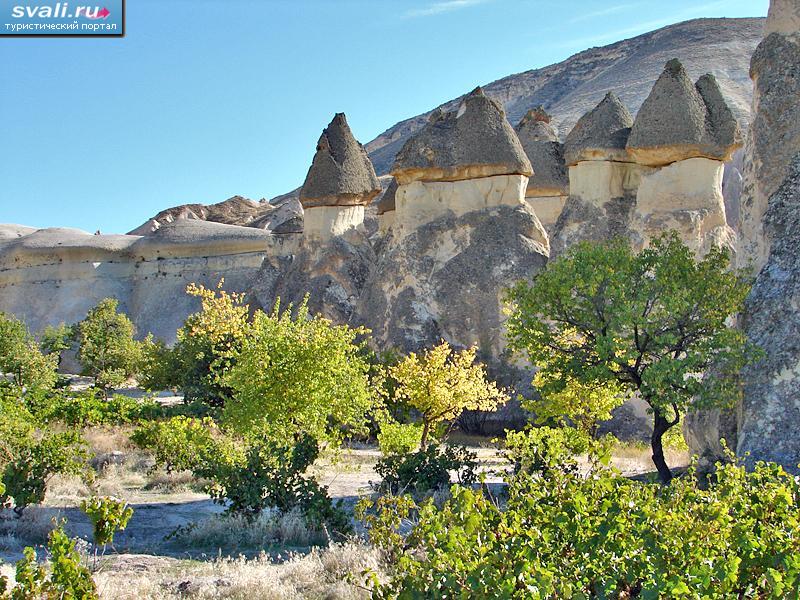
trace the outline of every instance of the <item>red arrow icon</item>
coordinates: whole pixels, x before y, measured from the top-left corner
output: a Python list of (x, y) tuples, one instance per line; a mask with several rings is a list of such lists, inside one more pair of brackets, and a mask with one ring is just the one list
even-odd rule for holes
[(94, 16), (89, 16), (87, 15), (88, 18), (93, 19), (105, 19), (111, 14), (109, 10), (105, 7), (104, 7)]

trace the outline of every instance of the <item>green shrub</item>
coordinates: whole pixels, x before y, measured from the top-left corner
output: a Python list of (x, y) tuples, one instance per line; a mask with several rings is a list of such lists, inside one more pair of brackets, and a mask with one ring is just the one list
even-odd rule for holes
[(357, 339), (367, 331), (335, 324), (318, 315), (311, 317), (305, 301), (294, 312), (291, 306), (281, 312), (278, 304), (270, 315), (258, 311), (253, 318), (251, 334), (244, 339), (240, 353), (224, 381), (233, 389), (233, 398), (227, 402), (222, 419), (241, 435), (267, 427), (273, 436), (284, 435), (290, 440), (307, 433), (320, 442), (339, 442), (343, 431), (365, 431), (368, 414), (375, 401), (368, 379), (369, 365)]
[(88, 313), (87, 317), (76, 326), (76, 335), (79, 346), (78, 356), (83, 368), (83, 374), (94, 378), (96, 387), (104, 391), (122, 384), (127, 379), (135, 374), (137, 368), (141, 363), (141, 347), (134, 339), (135, 327), (126, 315), (118, 312), (118, 300), (107, 298), (102, 301)]
[(422, 433), (422, 427), (416, 424), (404, 424), (386, 420), (381, 424), (379, 432), (377, 436), (378, 446), (381, 452), (384, 456), (409, 454), (419, 447)]
[(409, 491), (418, 494), (423, 494), (450, 484), (450, 471), (456, 472), (459, 483), (470, 484), (476, 481), (475, 469), (477, 465), (476, 454), (469, 451), (464, 447), (431, 445), (414, 453), (387, 455), (375, 465), (375, 472), (383, 478), (379, 489), (395, 494), (405, 493)]
[(35, 551), (29, 547), (24, 550), (24, 558), (16, 563), (16, 586), (8, 592), (8, 582), (0, 576), (0, 600), (95, 600), (99, 598), (96, 586), (89, 571), (81, 562), (80, 556), (75, 548), (75, 542), (66, 535), (62, 527), (55, 528), (49, 535), (47, 547), (50, 557), (50, 572), (38, 564)]
[(37, 418), (45, 422), (59, 422), (72, 427), (82, 427), (132, 424), (147, 420), (157, 419), (165, 414), (165, 410), (156, 402), (150, 399), (140, 400), (121, 395), (116, 395), (106, 398), (95, 390), (90, 389), (83, 392), (64, 392), (52, 395), (45, 401), (36, 406), (34, 412)]
[(177, 333), (177, 342), (172, 350), (159, 341), (147, 340), (144, 345), (142, 363), (142, 385), (147, 389), (154, 390), (172, 388), (181, 389), (187, 401), (199, 401), (217, 407), (223, 406), (231, 397), (233, 391), (223, 378), (234, 364), (242, 344), (249, 332), (249, 306), (243, 303), (243, 294), (229, 293), (221, 288), (225, 281), (221, 280), (215, 290), (191, 283), (187, 288), (187, 294), (199, 298), (202, 308), (188, 317)]
[(475, 363), (476, 347), (456, 351), (444, 340), (439, 345), (417, 354), (412, 352), (389, 370), (389, 374), (396, 382), (395, 396), (420, 412), (422, 421), (421, 448), (427, 448), (429, 436), (439, 424), (454, 421), (466, 410), (494, 411), (509, 398), (507, 394), (486, 378), (484, 366)]
[(0, 374), (11, 374), (15, 384), (29, 393), (40, 393), (52, 390), (57, 380), (56, 368), (59, 360), (55, 354), (43, 354), (35, 340), (29, 333), (24, 323), (0, 311)]
[(5, 466), (2, 475), (2, 480), (6, 490), (0, 500), (7, 503), (13, 500), (15, 511), (20, 512), (28, 505), (41, 503), (45, 497), (47, 483), (55, 474), (70, 474), (79, 475), (84, 472), (87, 455), (82, 437), (76, 432), (66, 432), (62, 433), (48, 433), (39, 439), (27, 441), (26, 445), (20, 448)]
[(157, 464), (164, 466), (169, 470), (189, 470), (198, 478), (208, 482), (206, 490), (217, 503), (228, 506), (228, 511), (254, 519), (266, 508), (273, 508), (285, 513), (298, 508), (312, 527), (328, 527), (332, 533), (343, 534), (351, 529), (346, 515), (334, 505), (327, 493), (307, 472), (319, 454), (319, 446), (314, 438), (306, 434), (299, 436), (297, 440), (287, 440), (285, 436), (272, 437), (261, 432), (244, 437), (234, 437), (217, 427), (212, 419), (197, 419), (178, 417), (165, 422), (144, 424), (131, 437), (139, 446), (154, 452)]
[(93, 526), (93, 537), (95, 545), (105, 546), (113, 543), (114, 536), (117, 532), (125, 529), (134, 511), (124, 500), (108, 496), (95, 496), (81, 502), (81, 510), (86, 514)]
[(532, 474), (548, 475), (557, 470), (573, 473), (579, 472), (578, 456), (586, 454), (591, 462), (608, 465), (613, 437), (595, 441), (589, 433), (570, 427), (551, 428), (546, 426), (527, 429), (519, 432), (507, 431), (503, 455), (511, 464), (515, 473), (522, 472)]
[[(384, 545), (394, 557), (395, 568), (389, 581), (374, 592), (378, 598), (643, 598), (798, 598), (800, 585), (800, 482), (777, 465), (758, 463), (752, 473), (737, 464), (720, 465), (707, 488), (700, 485), (693, 471), (665, 486), (635, 482), (603, 469), (587, 477), (562, 469), (551, 469), (545, 479), (522, 473), (510, 478), (508, 503), (502, 507), (480, 491), (454, 486), (452, 497), (439, 509), (431, 501), (421, 506), (387, 506), (389, 515), (369, 521), (373, 542)], [(415, 511), (418, 521), (407, 536), (396, 536), (398, 517)]]

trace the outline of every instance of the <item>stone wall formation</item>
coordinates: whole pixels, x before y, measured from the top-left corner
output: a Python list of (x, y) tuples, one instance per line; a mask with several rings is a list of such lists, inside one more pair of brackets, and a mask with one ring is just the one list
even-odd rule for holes
[[(534, 107), (513, 127), (500, 104), (476, 88), (453, 112), (436, 111), (398, 153), (390, 177), (377, 178), (372, 163), (340, 112), (321, 134), (294, 213), (271, 228), (271, 209), (236, 197), (216, 210), (235, 211), (237, 226), (200, 219), (195, 208), (162, 215), (128, 235), (91, 235), (75, 230), (0, 226), (0, 309), (22, 317), (34, 331), (51, 324), (76, 322), (102, 298), (115, 296), (143, 334), (151, 332), (169, 342), (197, 301), (182, 292), (190, 281), (212, 286), (224, 277), (226, 289), (247, 292), (252, 304), (269, 309), (276, 302), (299, 302), (309, 293), (310, 308), (335, 321), (370, 327), (377, 345), (415, 351), (444, 338), (456, 346), (479, 345), (481, 356), (501, 383), (525, 390), (531, 375), (505, 353), (503, 290), (517, 279), (530, 278), (575, 242), (624, 236), (638, 249), (663, 231), (674, 230), (700, 256), (713, 245), (729, 247), (739, 265), (751, 264), (758, 276), (741, 322), (751, 339), (768, 349), (763, 363), (745, 375), (745, 398), (735, 414), (694, 415), (686, 427), (693, 450), (710, 458), (719, 452), (718, 439), (722, 434), (741, 452), (795, 466), (800, 460), (800, 437), (792, 433), (800, 421), (800, 248), (798, 241), (800, 189), (800, 24), (799, 0), (773, 0), (763, 38), (752, 59), (751, 76), (755, 85), (750, 133), (744, 136), (712, 74), (693, 82), (678, 59), (670, 59), (635, 118), (612, 91), (578, 121), (562, 142), (544, 107)], [(745, 142), (745, 173), (739, 232), (729, 227), (722, 192), (723, 166)], [(241, 226), (253, 219), (264, 219), (266, 229)]]

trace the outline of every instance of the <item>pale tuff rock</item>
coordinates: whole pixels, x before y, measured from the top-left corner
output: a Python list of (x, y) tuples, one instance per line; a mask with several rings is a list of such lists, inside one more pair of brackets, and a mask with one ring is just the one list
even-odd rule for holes
[(605, 160), (628, 161), (626, 145), (633, 123), (633, 119), (627, 109), (614, 92), (609, 92), (596, 107), (581, 117), (567, 136), (564, 146), (564, 154), (566, 163), (569, 167), (581, 161), (592, 160)]
[[(531, 278), (544, 267), (547, 260), (546, 236), (537, 217), (526, 203), (514, 206), (501, 205), (457, 215), (451, 211), (421, 225), (414, 231), (400, 238), (392, 237), (382, 252), (362, 295), (358, 308), (359, 320), (371, 329), (380, 347), (393, 347), (404, 351), (419, 350), (445, 339), (459, 348), (478, 343), (481, 354), (480, 359), (490, 367), (491, 376), (498, 378), (502, 385), (511, 385), (521, 392), (531, 383), (527, 369), (517, 369), (506, 355), (503, 323), (505, 318), (503, 294), (510, 282)], [(518, 409), (489, 416), (507, 426), (524, 423), (524, 414)]]
[(300, 192), (300, 200), (304, 209), (322, 206), (343, 206), (366, 205), (381, 192), (381, 186), (374, 171), (372, 164), (362, 146), (354, 137), (343, 113), (337, 113), (322, 134), (317, 144), (315, 156)]
[(772, 0), (770, 6), (764, 30), (765, 37), (772, 33), (776, 33), (787, 36), (796, 36), (800, 35), (800, 2), (797, 0)]
[(274, 236), (260, 229), (189, 220), (179, 220), (165, 225), (149, 236), (111, 235), (92, 235), (75, 229), (44, 229), (16, 239), (0, 242), (0, 309), (23, 318), (33, 332), (61, 322), (74, 323), (84, 318), (89, 309), (106, 297), (118, 298), (122, 310), (130, 315), (142, 337), (149, 332), (168, 342), (174, 341), (176, 331), (186, 317), (198, 308), (198, 300), (185, 295), (186, 286), (193, 282), (215, 287), (224, 277), (226, 290), (241, 291), (250, 287), (265, 257), (293, 252), (294, 236)]
[(785, 33), (797, 22), (789, 18), (778, 19), (778, 15), (796, 14), (798, 3), (794, 2), (772, 2), (768, 29), (774, 29), (758, 46), (751, 61), (751, 75), (754, 84), (753, 115), (747, 144), (743, 190), (741, 201), (739, 228), (740, 243), (739, 264), (744, 267), (751, 266), (757, 271), (765, 264), (769, 251), (769, 240), (763, 231), (762, 219), (770, 197), (786, 177), (790, 159), (800, 147), (800, 49), (800, 30), (794, 29), (792, 36)]
[(737, 124), (725, 102), (714, 77), (709, 74), (700, 79), (697, 85), (693, 84), (680, 61), (671, 59), (638, 112), (627, 143), (629, 154), (639, 164), (659, 166), (694, 157), (702, 157), (725, 161), (730, 160), (732, 154), (741, 144), (741, 135)]
[(800, 322), (797, 311), (800, 304), (800, 151), (790, 164), (788, 176), (770, 200), (764, 218), (764, 231), (770, 242), (767, 262), (760, 272), (748, 298), (742, 324), (750, 341), (762, 348), (765, 354), (764, 359), (744, 371), (745, 386), (743, 403), (741, 407), (737, 450), (739, 454), (750, 453), (748, 460), (752, 463), (757, 460), (775, 461), (797, 473), (800, 460), (800, 438), (797, 434), (797, 426), (800, 421)]
[(378, 216), (384, 215), (388, 212), (396, 211), (396, 193), (398, 188), (397, 179), (392, 178), (387, 188), (378, 201), (374, 202), (376, 206)]
[(555, 128), (551, 125), (549, 116), (541, 109), (530, 111), (516, 127), (516, 131), (524, 150), (530, 161), (533, 169), (533, 175), (529, 178), (526, 195), (538, 197), (547, 196), (566, 196), (568, 192), (568, 181), (562, 146), (559, 142)]
[[(393, 228), (397, 236), (401, 237), (415, 231), (421, 226), (447, 213), (451, 213), (456, 216), (497, 206), (506, 206), (517, 207), (525, 203), (525, 190), (527, 183), (527, 177), (520, 175), (500, 175), (452, 182), (430, 182), (416, 181), (398, 187), (396, 194), (396, 208)], [(536, 235), (538, 242), (548, 245), (547, 235), (540, 223)]]
[(425, 127), (409, 140), (398, 154), (391, 172), (401, 186), (416, 181), (455, 181), (500, 175), (530, 175), (532, 170), (530, 163), (513, 129), (506, 119), (503, 110), (499, 104), (485, 96), (480, 87), (466, 97), (459, 111), (433, 113)]
[(299, 304), (308, 294), (310, 310), (338, 323), (354, 323), (354, 315), (358, 299), (363, 292), (372, 268), (376, 261), (375, 253), (365, 237), (358, 231), (351, 229), (344, 234), (330, 237), (324, 244), (309, 245), (306, 240), (298, 252), (288, 255), (267, 257), (249, 289), (251, 299), (254, 305), (270, 310), (279, 298), (284, 307), (289, 303)]
[(637, 190), (636, 203), (631, 225), (644, 242), (668, 230), (675, 230), (686, 244), (698, 255), (706, 254), (713, 246), (727, 248), (733, 253), (735, 249), (735, 233), (727, 224), (722, 188), (723, 162), (704, 158), (692, 158), (676, 162), (643, 175)]
[(19, 238), (28, 235), (37, 231), (36, 228), (12, 224), (0, 224), (0, 241), (11, 240)]
[(351, 133), (344, 115), (339, 113), (322, 133), (312, 164), (300, 193), (300, 199), (304, 207), (304, 227), (302, 241), (297, 251), (290, 255), (271, 257), (265, 261), (250, 292), (254, 302), (269, 311), (279, 298), (283, 304), (301, 302), (308, 293), (310, 310), (340, 323), (351, 321), (359, 295), (376, 259), (364, 226), (365, 206), (381, 193), (382, 187), (364, 150)]
[(378, 216), (379, 224), (379, 233), (385, 236), (394, 225), (396, 214), (396, 195), (398, 187), (397, 181), (393, 176), (387, 188), (379, 199), (372, 204), (376, 204), (376, 212)]

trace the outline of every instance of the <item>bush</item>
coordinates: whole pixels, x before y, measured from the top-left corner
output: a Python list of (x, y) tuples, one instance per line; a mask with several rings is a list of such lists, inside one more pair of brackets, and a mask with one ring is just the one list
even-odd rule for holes
[(492, 411), (507, 400), (507, 395), (492, 382), (487, 381), (484, 366), (474, 364), (476, 348), (454, 351), (446, 341), (418, 355), (413, 352), (389, 370), (397, 385), (395, 395), (422, 414), (422, 431), (420, 445), (425, 449), (432, 429), (441, 423), (456, 420), (464, 410), (477, 410)]
[(0, 311), (0, 374), (11, 374), (15, 385), (31, 393), (40, 393), (52, 390), (57, 380), (56, 368), (58, 363), (57, 355), (43, 354), (38, 345), (22, 322)]
[(79, 345), (78, 357), (83, 367), (83, 374), (95, 378), (95, 387), (104, 390), (120, 385), (127, 379), (135, 374), (137, 368), (141, 362), (141, 353), (139, 344), (134, 340), (134, 325), (127, 316), (117, 311), (118, 300), (107, 298), (90, 310), (86, 318), (77, 325), (76, 334)]
[(38, 440), (28, 439), (3, 469), (2, 479), (6, 492), (0, 497), (0, 501), (7, 503), (13, 499), (14, 509), (19, 513), (28, 505), (41, 503), (44, 499), (48, 481), (56, 474), (73, 474), (78, 475), (84, 472), (87, 455), (84, 442), (78, 432), (67, 432), (63, 433), (50, 433)]
[(337, 325), (320, 316), (311, 316), (305, 302), (297, 308), (294, 318), (291, 305), (282, 313), (278, 304), (270, 315), (258, 311), (253, 319), (252, 332), (243, 342), (241, 350), (224, 381), (233, 389), (233, 397), (225, 406), (222, 419), (240, 435), (267, 427), (273, 436), (282, 435), (291, 440), (304, 434), (310, 435), (320, 442), (339, 442), (343, 432), (365, 432), (368, 413), (375, 401), (369, 382), (369, 364), (357, 340), (366, 330)]
[[(373, 542), (383, 544), (396, 558), (392, 579), (376, 591), (375, 597), (413, 597), (440, 598), (459, 597), (506, 598), (797, 598), (800, 590), (800, 482), (777, 465), (758, 463), (752, 473), (737, 464), (720, 465), (707, 489), (700, 485), (693, 470), (666, 486), (639, 483), (601, 469), (588, 478), (562, 469), (552, 469), (545, 480), (522, 473), (510, 479), (508, 504), (502, 508), (479, 491), (455, 487), (451, 498), (439, 510), (431, 501), (420, 507), (388, 507), (389, 515), (371, 520)], [(397, 535), (392, 527), (403, 512), (418, 511), (418, 521), (406, 538)]]
[(379, 432), (377, 436), (378, 445), (381, 452), (384, 456), (409, 454), (419, 447), (421, 438), (422, 430), (420, 426), (416, 424), (402, 424), (387, 420), (381, 423)]
[(383, 458), (375, 465), (375, 471), (383, 478), (379, 489), (395, 494), (411, 491), (417, 494), (422, 494), (450, 485), (450, 472), (455, 470), (459, 483), (472, 485), (476, 480), (476, 454), (469, 451), (464, 447), (431, 445), (414, 453), (389, 455)]
[(114, 535), (119, 531), (124, 530), (133, 514), (133, 509), (123, 500), (108, 496), (95, 496), (81, 502), (81, 510), (86, 514), (93, 526), (93, 537), (95, 545), (105, 546), (113, 543)]
[(49, 575), (46, 569), (38, 565), (35, 551), (31, 547), (24, 550), (24, 558), (16, 563), (16, 584), (9, 594), (7, 590), (8, 585), (6, 579), (0, 576), (0, 600), (68, 599), (77, 600), (94, 600), (99, 598), (96, 586), (87, 568), (82, 565), (80, 557), (75, 548), (75, 542), (68, 537), (61, 526), (50, 532), (47, 547), (50, 557), (51, 568)]
[(284, 513), (299, 509), (312, 527), (329, 527), (333, 533), (344, 534), (350, 530), (349, 522), (343, 512), (333, 504), (325, 489), (306, 473), (319, 454), (319, 446), (314, 438), (306, 434), (289, 441), (283, 436), (274, 438), (260, 432), (243, 438), (237, 438), (218, 428), (210, 418), (203, 420), (179, 417), (163, 423), (149, 423), (138, 429), (132, 437), (135, 443), (155, 453), (157, 464), (165, 466), (169, 470), (190, 470), (196, 477), (208, 481), (206, 490), (216, 502), (228, 506), (228, 512), (254, 519), (266, 508), (274, 508)]
[(158, 403), (152, 400), (140, 400), (116, 394), (106, 399), (92, 389), (78, 393), (74, 392), (55, 394), (33, 408), (34, 415), (43, 422), (60, 422), (72, 427), (81, 427), (120, 425), (130, 424), (155, 419), (163, 415), (165, 411)]
[(168, 349), (162, 342), (145, 341), (142, 365), (142, 385), (147, 389), (179, 388), (187, 401), (200, 401), (216, 407), (222, 406), (231, 398), (232, 390), (223, 378), (235, 362), (242, 344), (249, 331), (249, 307), (243, 301), (243, 294), (230, 293), (220, 288), (225, 281), (221, 280), (215, 290), (191, 283), (187, 288), (187, 294), (200, 299), (201, 310), (189, 316), (177, 333), (177, 341), (173, 349)]
[(576, 457), (585, 453), (594, 463), (608, 464), (610, 460), (610, 452), (613, 437), (595, 441), (587, 432), (569, 427), (550, 428), (546, 427), (531, 428), (518, 432), (507, 431), (503, 456), (512, 464), (514, 473), (537, 474), (547, 476), (557, 470), (572, 473), (579, 473), (579, 465)]

